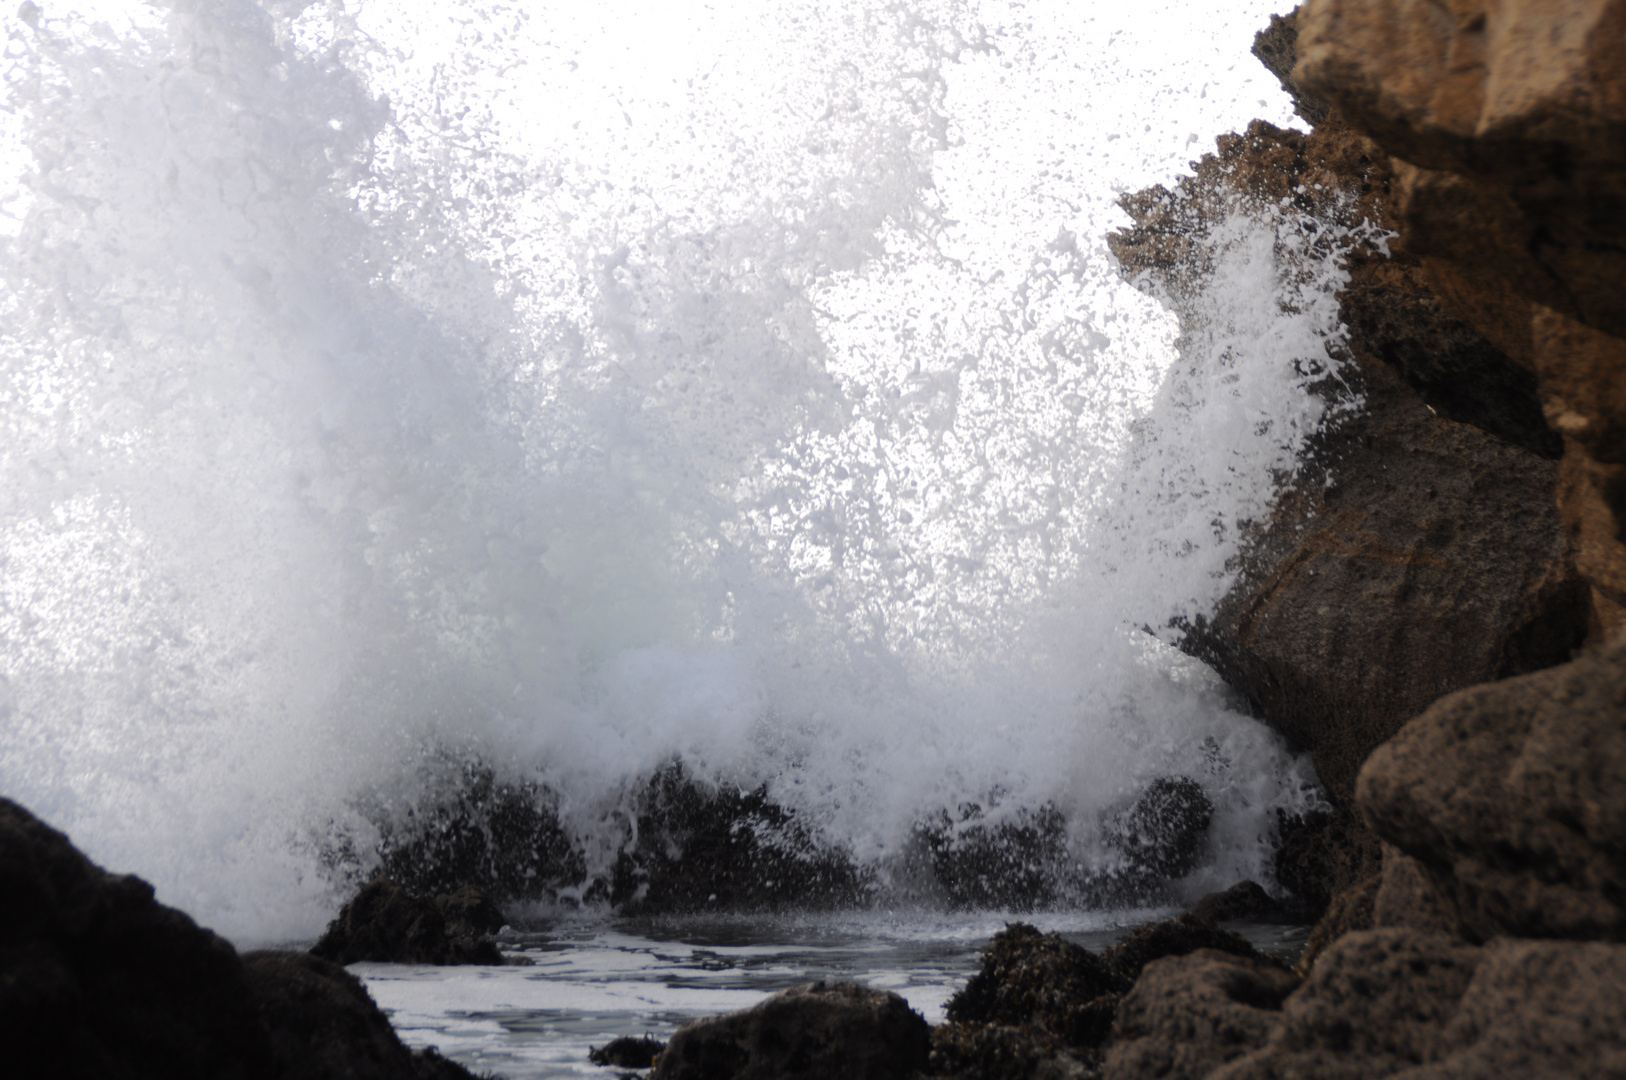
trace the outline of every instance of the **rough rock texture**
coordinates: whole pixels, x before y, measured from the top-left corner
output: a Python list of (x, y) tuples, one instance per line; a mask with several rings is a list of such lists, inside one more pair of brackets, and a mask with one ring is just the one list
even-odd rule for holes
[(1278, 823), (1278, 848), (1273, 862), (1277, 881), (1296, 895), (1306, 906), (1313, 917), (1325, 911), (1337, 895), (1360, 884), (1381, 868), (1381, 844), (1353, 807), (1335, 807), (1331, 811), (1312, 814), (1308, 818), (1284, 817)]
[(1202, 950), (1183, 957), (1163, 959), (1150, 965), (1121, 1004), (1113, 1031), (1113, 1042), (1105, 1056), (1104, 1076), (1114, 1078), (1165, 1077), (1169, 1080), (1196, 1080), (1223, 1063), (1263, 1045), (1281, 1022), (1281, 1001), (1300, 984), (1298, 977), (1274, 964), (1211, 950)]
[(591, 1064), (636, 1069), (646, 1069), (652, 1067), (656, 1059), (666, 1048), (666, 1044), (648, 1036), (639, 1037), (623, 1036), (602, 1047), (590, 1047), (588, 1058)]
[(229, 944), (180, 912), (156, 903), (151, 886), (134, 876), (109, 874), (92, 864), (63, 836), (11, 801), (0, 799), (0, 1038), (7, 1075), (120, 1080), (139, 1078), (403, 1078), (467, 1078), (467, 1072), (430, 1054), (409, 1054), (356, 980), (331, 964), (295, 954), (252, 954), (241, 960)]
[(749, 1010), (690, 1023), (673, 1035), (651, 1075), (656, 1080), (764, 1080), (795, 1077), (849, 1077), (853, 1080), (902, 1080), (925, 1069), (929, 1051), (928, 1025), (900, 996), (848, 983), (820, 982), (780, 992)]
[(433, 899), (415, 896), (389, 879), (380, 877), (369, 883), (341, 909), (311, 951), (316, 956), (344, 965), (363, 961), (426, 964), (501, 964), (505, 961), (495, 944), (481, 936), (501, 927), (501, 916), (483, 895), (468, 885), (454, 893)]
[(1578, 567), (1592, 588), (1594, 638), (1608, 638), (1626, 626), (1626, 479), (1626, 307), (1620, 300), (1626, 281), (1626, 56), (1619, 43), (1626, 14), (1619, 0), (1521, 0), (1495, 4), (1474, 0), (1440, 10), (1413, 4), (1310, 0), (1297, 19), (1295, 85), (1328, 101), (1394, 159), (1394, 201), (1402, 248), (1416, 258), (1454, 312), (1535, 372), (1547, 421), (1565, 438), (1564, 478), (1559, 497)]
[(1244, 922), (1293, 923), (1303, 918), (1303, 909), (1288, 905), (1270, 895), (1256, 882), (1245, 880), (1225, 890), (1209, 894), (1194, 904), (1188, 913), (1193, 916), (1215, 922)]
[[(1345, 381), (1366, 399), (1363, 410), (1320, 436), (1314, 464), (1255, 537), (1242, 580), (1208, 619), (1186, 628), (1185, 646), (1254, 700), (1270, 724), (1312, 755), (1333, 802), (1348, 807), (1356, 773), (1369, 751), (1444, 692), (1566, 660), (1585, 632), (1588, 594), (1566, 554), (1564, 527), (1555, 505), (1559, 443), (1544, 424), (1534, 378), (1488, 339), (1446, 312), (1413, 260), (1389, 257), (1368, 244), (1350, 248), (1351, 280), (1340, 301), (1350, 331)], [(1206, 242), (1218, 223), (1236, 212), (1287, 204), (1336, 224), (1361, 220), (1389, 226), (1392, 174), (1379, 150), (1333, 117), (1308, 137), (1255, 122), (1243, 136), (1227, 136), (1172, 193), (1157, 187), (1122, 200), (1135, 225), (1108, 240), (1123, 269), (1156, 287), (1180, 316), (1209, 271)], [(1496, 378), (1464, 381), (1464, 371), (1492, 371)]]
[(277, 1075), (308, 1080), (465, 1080), (471, 1075), (465, 1069), (442, 1058), (433, 1048), (413, 1053), (404, 1046), (359, 979), (336, 964), (308, 954), (282, 951), (258, 951), (245, 954), (242, 959), (248, 982), (270, 1035)]
[(993, 939), (983, 953), (981, 968), (947, 1004), (948, 1024), (933, 1031), (933, 1075), (999, 1080), (1042, 1075), (1065, 1076), (1086, 1074), (1098, 1065), (1098, 1050), (1111, 1030), (1122, 996), (1153, 961), (1203, 950), (1235, 955), (1286, 974), (1285, 969), (1259, 955), (1247, 941), (1205, 919), (1190, 914), (1145, 926), (1099, 956), (1055, 934), (1045, 935), (1027, 923), (1012, 924)]
[(1481, 941), (1497, 935), (1620, 940), (1626, 937), (1626, 638), (1625, 634), (1605, 649), (1564, 666), (1505, 682), (1472, 688), (1439, 702), (1374, 753), (1361, 775), (1357, 798), (1379, 834), (1414, 860), (1464, 934)]
[(1208, 952), (1154, 963), (1124, 1001), (1105, 1060), (1105, 1076), (1114, 1080), (1167, 1077), (1219, 1080), (1295, 1077), (1360, 1080), (1392, 1076), (1416, 1080), (1456, 1077), (1612, 1077), (1626, 1067), (1626, 947), (1606, 944), (1498, 939), (1481, 948), (1451, 937), (1388, 927), (1347, 934), (1328, 950), (1302, 985), (1278, 970)]

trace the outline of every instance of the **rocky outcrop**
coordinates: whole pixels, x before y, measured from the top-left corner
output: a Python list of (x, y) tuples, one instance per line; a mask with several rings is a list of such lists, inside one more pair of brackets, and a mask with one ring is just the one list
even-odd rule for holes
[(1146, 926), (1099, 955), (1055, 934), (1044, 935), (1029, 924), (1013, 924), (997, 935), (985, 950), (979, 970), (947, 1006), (947, 1024), (933, 1031), (932, 1074), (968, 1080), (1016, 1080), (1021, 1077), (1088, 1075), (1099, 1065), (1099, 1050), (1111, 1032), (1124, 995), (1153, 961), (1205, 951), (1232, 956), (1269, 968), (1296, 982), (1281, 966), (1260, 956), (1246, 940), (1190, 914)]
[(1347, 934), (1330, 948), (1300, 987), (1290, 976), (1206, 952), (1153, 965), (1124, 1002), (1103, 1074), (1111, 1080), (1168, 1077), (1237, 1080), (1294, 1076), (1325, 1078), (1559, 1076), (1600, 1078), (1620, 1075), (1626, 1055), (1626, 947), (1596, 943), (1496, 940), (1481, 948), (1448, 936), (1390, 927)]
[[(1312, 757), (1334, 803), (1349, 807), (1356, 773), (1369, 752), (1444, 692), (1566, 660), (1585, 633), (1587, 594), (1568, 557), (1556, 499), (1559, 441), (1543, 424), (1534, 378), (1471, 326), (1449, 315), (1414, 262), (1357, 239), (1346, 252), (1352, 278), (1340, 299), (1348, 334), (1344, 383), (1365, 399), (1362, 409), (1319, 436), (1311, 464), (1269, 522), (1259, 523), (1241, 581), (1209, 617), (1185, 628), (1184, 646), (1250, 696), (1270, 724)], [(1326, 222), (1325, 234), (1362, 220), (1391, 228), (1393, 172), (1382, 152), (1333, 116), (1308, 137), (1255, 122), (1243, 136), (1227, 136), (1172, 192), (1158, 187), (1123, 200), (1135, 226), (1108, 239), (1125, 272), (1156, 289), (1185, 320), (1201, 317), (1190, 303), (1211, 273), (1208, 245), (1222, 221), (1286, 204)], [(1495, 379), (1464, 380), (1467, 372), (1494, 371)]]
[(366, 961), (414, 964), (504, 964), (504, 958), (488, 936), (503, 927), (503, 916), (482, 893), (470, 886), (431, 899), (414, 895), (382, 876), (369, 883), (341, 909), (311, 951), (313, 955), (342, 965)]
[(9, 800), (0, 799), (0, 1042), (8, 1075), (74, 1078), (279, 1078), (344, 1077), (454, 1080), (469, 1073), (429, 1052), (413, 1054), (404, 1047), (356, 980), (332, 964), (288, 954), (254, 954), (242, 959), (225, 940), (155, 900), (152, 887), (135, 876), (110, 874), (91, 863), (64, 837)]
[(1626, 639), (1625, 635), (1601, 651), (1558, 668), (1464, 691), (1436, 704), (1375, 752), (1361, 773), (1357, 799), (1377, 832), (1395, 848), (1394, 864), (1421, 875), (1410, 888), (1440, 900), (1456, 929), (1474, 941), (1505, 935), (1626, 941)]
[(1626, 626), (1626, 544), (1622, 543), (1626, 458), (1626, 260), (1626, 64), (1619, 42), (1626, 14), (1618, 0), (1579, 0), (1561, 5), (1525, 0), (1494, 4), (1471, 0), (1445, 12), (1408, 4), (1310, 0), (1300, 17), (1294, 84), (1328, 101), (1393, 159), (1395, 204), (1403, 247), (1422, 265), (1456, 315), (1498, 343), (1536, 375), (1545, 416), (1566, 443), (1559, 499), (1578, 566), (1592, 588), (1594, 638), (1608, 638)]
[(777, 1080), (796, 1077), (849, 1077), (853, 1080), (903, 1080), (924, 1070), (929, 1052), (927, 1023), (900, 996), (850, 983), (820, 982), (779, 992), (749, 1010), (690, 1023), (675, 1033), (656, 1062), (652, 1080)]

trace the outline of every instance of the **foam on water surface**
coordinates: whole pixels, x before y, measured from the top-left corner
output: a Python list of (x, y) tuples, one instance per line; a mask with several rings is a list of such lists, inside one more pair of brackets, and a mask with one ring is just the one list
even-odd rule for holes
[(1118, 278), (1104, 247), (1117, 193), (1171, 177), (1218, 132), (1289, 115), (1283, 95), (1245, 53), (1268, 8), (1054, 3), (344, 4), (194, 0), (131, 10), (56, 3), (7, 18), (0, 287), (0, 791), (27, 804), (108, 866), (149, 877), (162, 897), (242, 942), (312, 938), (378, 842), (370, 807), (410, 805), (436, 755), (471, 756), (558, 793), (563, 821), (591, 849), (634, 784), (674, 756), (702, 781), (757, 785), (858, 861), (884, 861), (923, 816), (974, 801), (996, 815), (1051, 804), (1066, 814), (1079, 860), (1101, 859), (1093, 822), (1160, 774), (1197, 777), (1218, 808), (1209, 853), (1189, 889), (1266, 879), (1271, 811), (1314, 801), (1309, 769), (1243, 714), (1214, 676), (1139, 630), (1201, 611), (1225, 590), (1244, 523), (1261, 516), (1328, 406), (1305, 388), (1336, 332), (1336, 253), (1295, 251), (1293, 218), (1272, 213), (1236, 222), (1207, 303), (1204, 342), (1175, 363), (1173, 320)]

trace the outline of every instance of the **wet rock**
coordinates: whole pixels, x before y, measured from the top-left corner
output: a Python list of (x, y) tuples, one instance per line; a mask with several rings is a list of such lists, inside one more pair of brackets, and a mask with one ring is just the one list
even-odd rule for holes
[(1214, 806), (1199, 784), (1187, 777), (1163, 777), (1154, 781), (1124, 810), (1107, 815), (1102, 823), (1102, 841), (1106, 847), (1123, 855), (1127, 878), (1156, 884), (1182, 877), (1196, 868), (1204, 851)]
[(1282, 1022), (1281, 1003), (1299, 984), (1298, 978), (1276, 964), (1208, 949), (1150, 963), (1120, 1006), (1111, 1044), (1106, 1051), (1103, 1074), (1112, 1080), (1162, 1079), (1192, 1080), (1209, 1075), (1217, 1067), (1263, 1045)]
[(666, 1044), (649, 1036), (639, 1037), (624, 1036), (614, 1040), (602, 1048), (589, 1048), (589, 1061), (594, 1065), (636, 1069), (651, 1069), (657, 1057), (666, 1049)]
[(298, 1080), (458, 1080), (470, 1074), (431, 1051), (409, 1053), (356, 979), (326, 961), (296, 953), (250, 953), (241, 959), (227, 942), (154, 899), (152, 887), (134, 876), (109, 874), (92, 864), (68, 840), (14, 803), (0, 798), (0, 1038), (9, 1075), (75, 1078)]
[(432, 1048), (414, 1052), (404, 1046), (359, 979), (335, 964), (303, 952), (259, 951), (243, 954), (243, 967), (270, 1036), (272, 1054), (278, 1075), (301, 1080), (469, 1080), (471, 1073), (442, 1057)]
[(1185, 955), (1203, 949), (1223, 952), (1253, 960), (1265, 960), (1245, 938), (1221, 928), (1207, 918), (1189, 913), (1141, 927), (1124, 940), (1106, 950), (1102, 957), (1104, 962), (1131, 983), (1138, 978), (1147, 964), (1162, 958)]
[[(414, 895), (387, 878), (379, 877), (369, 883), (341, 909), (312, 950), (313, 955), (341, 964), (376, 962), (416, 964), (501, 964), (505, 962), (496, 945), (482, 936), (494, 920), (501, 927), (501, 917), (478, 891), (466, 886), (438, 901)], [(455, 919), (448, 919), (442, 905), (454, 912)]]
[(902, 1080), (927, 1068), (930, 1038), (925, 1021), (898, 995), (847, 983), (820, 982), (776, 993), (750, 1010), (691, 1023), (676, 1033), (656, 1063), (653, 1080), (765, 1080), (794, 1077), (845, 1077), (854, 1080)]
[(930, 883), (927, 898), (961, 908), (1028, 910), (1051, 903), (1064, 888), (1068, 864), (1064, 816), (1053, 806), (1042, 807), (1036, 812), (1018, 811), (1011, 820), (988, 823), (980, 805), (968, 804), (960, 808), (961, 820), (956, 823), (943, 811), (929, 822), (916, 825), (913, 839), (917, 855), (914, 861), (922, 864)]
[(637, 804), (635, 840), (621, 851), (606, 898), (628, 912), (821, 908), (853, 905), (868, 894), (865, 880), (845, 853), (819, 842), (795, 817), (768, 797), (765, 785), (750, 791), (704, 784), (688, 776), (680, 762), (663, 767), (650, 779)]
[(370, 807), (370, 814), (381, 835), (379, 872), (417, 896), (450, 894), (471, 885), (499, 904), (514, 901), (553, 901), (561, 889), (576, 888), (586, 876), (586, 864), (579, 850), (558, 821), (556, 795), (532, 781), (500, 781), (492, 768), (477, 759), (445, 760), (437, 758), (425, 766), (421, 780), (426, 794), (419, 803), (405, 808)]
[(1013, 923), (995, 937), (984, 952), (980, 969), (947, 1003), (947, 1019), (956, 1024), (991, 1024), (1042, 1029), (1057, 1046), (1084, 1048), (1097, 1046), (1109, 1030), (1119, 996), (1128, 990), (1133, 980), (1089, 950), (1054, 934), (1045, 935), (1029, 924)]
[[(1349, 807), (1356, 773), (1371, 750), (1427, 705), (1452, 690), (1564, 661), (1586, 634), (1590, 591), (1567, 557), (1564, 529), (1555, 501), (1559, 470), (1535, 385), (1504, 348), (1449, 310), (1416, 260), (1355, 239), (1347, 250), (1352, 282), (1341, 299), (1349, 333), (1344, 382), (1364, 398), (1364, 408), (1317, 437), (1311, 463), (1251, 537), (1238, 583), (1209, 617), (1181, 626), (1183, 648), (1216, 668), (1293, 746), (1308, 750), (1334, 804)], [(1157, 187), (1122, 200), (1135, 225), (1108, 240), (1125, 271), (1152, 286), (1184, 320), (1198, 317), (1186, 305), (1210, 272), (1209, 238), (1219, 222), (1240, 211), (1288, 205), (1327, 220), (1326, 236), (1364, 218), (1384, 227), (1393, 223), (1393, 173), (1387, 154), (1333, 117), (1309, 137), (1256, 123), (1242, 136), (1227, 136), (1173, 192)]]
[(72, 1077), (274, 1077), (269, 1040), (233, 947), (183, 913), (157, 903), (151, 886), (135, 876), (110, 874), (91, 863), (69, 841), (14, 802), (0, 798), (0, 1038), (8, 1070), (17, 1075)]
[(1189, 910), (1190, 915), (1215, 922), (1291, 923), (1301, 921), (1305, 912), (1303, 907), (1286, 904), (1267, 893), (1261, 886), (1251, 880), (1244, 880), (1224, 890), (1206, 895)]
[(931, 1030), (932, 1050), (929, 1069), (930, 1076), (963, 1080), (1083, 1080), (1099, 1075), (1098, 1063), (1092, 1053), (1074, 1050), (1042, 1028), (998, 1024), (949, 1023)]
[(1319, 917), (1337, 896), (1378, 872), (1381, 864), (1381, 846), (1376, 836), (1352, 808), (1336, 807), (1331, 810), (1300, 817), (1278, 816), (1278, 845), (1274, 860), (1274, 869), (1278, 882), (1297, 896), (1315, 917)]
[(1379, 835), (1412, 859), (1463, 932), (1480, 941), (1499, 935), (1626, 940), (1626, 635), (1602, 650), (1558, 668), (1467, 690), (1440, 701), (1374, 754), (1362, 772), (1357, 798)]

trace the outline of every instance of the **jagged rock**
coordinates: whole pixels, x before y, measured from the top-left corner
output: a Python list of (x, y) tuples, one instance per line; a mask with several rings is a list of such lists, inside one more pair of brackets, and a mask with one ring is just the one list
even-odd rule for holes
[(1357, 799), (1381, 836), (1415, 860), (1464, 933), (1480, 941), (1499, 935), (1623, 940), (1626, 936), (1626, 639), (1625, 634), (1603, 650), (1558, 668), (1464, 691), (1437, 703), (1376, 752), (1361, 773)]
[(606, 898), (628, 912), (720, 910), (761, 910), (779, 907), (820, 908), (855, 904), (866, 895), (866, 882), (846, 854), (818, 841), (795, 817), (768, 797), (765, 785), (747, 792), (725, 785), (713, 787), (690, 778), (679, 761), (659, 769), (647, 784), (639, 803), (635, 841), (620, 852)]
[(1214, 806), (1197, 782), (1187, 777), (1161, 777), (1151, 783), (1125, 810), (1106, 815), (1102, 823), (1102, 843), (1121, 854), (1127, 862), (1125, 872), (1132, 880), (1159, 883), (1181, 877), (1195, 869), (1203, 852)]
[(589, 1062), (596, 1065), (636, 1069), (646, 1069), (652, 1067), (656, 1059), (666, 1049), (666, 1044), (649, 1036), (639, 1037), (624, 1036), (616, 1039), (603, 1047), (589, 1049)]
[(1440, 14), (1418, 6), (1311, 0), (1298, 17), (1300, 59), (1292, 80), (1332, 101), (1349, 121), (1395, 159), (1394, 207), (1401, 248), (1418, 260), (1452, 311), (1536, 373), (1546, 418), (1567, 441), (1559, 499), (1579, 570), (1593, 588), (1592, 639), (1605, 641), (1626, 626), (1626, 421), (1626, 308), (1619, 299), (1626, 284), (1626, 143), (1619, 134), (1626, 119), (1626, 62), (1615, 38), (1626, 16), (1615, 0), (1582, 0), (1559, 7), (1530, 0), (1494, 5), (1475, 0)]
[(1192, 954), (1151, 962), (1120, 1006), (1111, 1044), (1105, 1053), (1104, 1076), (1113, 1080), (1164, 1078), (1168, 1080), (1198, 1080), (1222, 1064), (1263, 1045), (1281, 1022), (1281, 1001), (1300, 984), (1297, 977), (1276, 964), (1211, 950), (1200, 950)]
[(1054, 934), (1046, 935), (1027, 923), (1014, 923), (997, 935), (984, 950), (980, 970), (948, 1001), (947, 1018), (952, 1022), (1043, 1028), (1063, 1047), (1092, 1047), (1101, 1041), (1111, 1024), (1118, 996), (1128, 990), (1133, 981), (1093, 952)]
[(64, 837), (9, 800), (0, 799), (0, 1037), (8, 1075), (60, 1077), (65, 1080), (227, 1078), (458, 1080), (471, 1074), (431, 1052), (408, 1053), (358, 981), (333, 965), (300, 954), (252, 953), (241, 959), (229, 944), (180, 912), (156, 903), (151, 886), (135, 876), (110, 874), (91, 863)]
[[(1586, 633), (1589, 592), (1566, 557), (1563, 525), (1553, 500), (1559, 475), (1532, 381), (1496, 345), (1444, 310), (1416, 264), (1358, 245), (1349, 251), (1353, 279), (1343, 298), (1350, 359), (1344, 380), (1365, 397), (1364, 410), (1319, 436), (1307, 471), (1253, 537), (1240, 581), (1208, 618), (1186, 627), (1182, 647), (1207, 662), (1259, 706), (1267, 722), (1311, 755), (1334, 803), (1348, 807), (1357, 770), (1372, 749), (1428, 704), (1454, 689), (1564, 661)], [(1176, 311), (1209, 272), (1204, 249), (1209, 229), (1240, 207), (1291, 204), (1334, 221), (1390, 221), (1391, 173), (1382, 152), (1334, 119), (1308, 137), (1255, 122), (1244, 136), (1229, 136), (1174, 193), (1155, 188), (1123, 200), (1136, 225), (1108, 239), (1126, 272), (1150, 275)], [(1461, 388), (1466, 367), (1493, 368), (1499, 374), (1470, 392)], [(1428, 349), (1405, 344), (1421, 337)]]
[(928, 1024), (898, 995), (848, 983), (820, 982), (776, 993), (750, 1010), (690, 1023), (675, 1033), (656, 1063), (652, 1080), (775, 1080), (794, 1077), (847, 1077), (853, 1080), (903, 1080), (926, 1069), (929, 1053)]
[(1297, 10), (1284, 15), (1271, 15), (1268, 27), (1256, 34), (1251, 50), (1252, 54), (1276, 77), (1293, 102), (1295, 112), (1312, 126), (1321, 124), (1327, 117), (1329, 107), (1326, 102), (1307, 92), (1293, 80), (1292, 73), (1296, 63)]
[(427, 794), (422, 804), (400, 809), (373, 808), (372, 815), (381, 835), (379, 872), (419, 897), (451, 894), (468, 885), (477, 888), (498, 904), (519, 900), (555, 900), (560, 890), (577, 887), (586, 876), (586, 861), (558, 820), (556, 795), (533, 781), (500, 781), (492, 768), (477, 759), (448, 761), (437, 758), (424, 768), (423, 781)]
[(1068, 865), (1064, 816), (1053, 805), (1034, 812), (1019, 812), (1010, 820), (986, 824), (982, 806), (971, 804), (961, 807), (961, 822), (953, 822), (946, 811), (915, 827), (913, 841), (931, 885), (932, 899), (940, 899), (955, 907), (1016, 910), (1030, 910), (1053, 901), (1064, 886), (1062, 880)]
[(1290, 923), (1300, 921), (1304, 914), (1303, 906), (1290, 906), (1273, 897), (1255, 882), (1246, 879), (1224, 890), (1208, 894), (1199, 900), (1188, 912), (1192, 916), (1216, 922)]
[[(371, 961), (416, 964), (501, 964), (505, 961), (495, 944), (481, 936), (493, 920), (501, 927), (500, 913), (493, 914), (485, 898), (470, 886), (439, 899), (460, 916), (456, 921), (449, 920), (437, 900), (416, 896), (383, 876), (369, 883), (341, 909), (311, 951), (316, 956), (342, 964)], [(478, 921), (473, 925), (463, 920), (471, 916)]]
[(272, 1053), (279, 1075), (302, 1080), (471, 1080), (467, 1070), (441, 1057), (433, 1048), (411, 1052), (402, 1043), (359, 979), (333, 963), (305, 953), (281, 951), (254, 951), (242, 956), (247, 979), (271, 1036)]
[(1619, 300), (1626, 262), (1626, 145), (1618, 135), (1626, 121), (1626, 51), (1618, 46), (1626, 15), (1617, 0), (1582, 0), (1556, 5), (1543, 0), (1467, 1), (1442, 10), (1422, 5), (1356, 0), (1308, 0), (1298, 18), (1296, 84), (1332, 102), (1353, 124), (1382, 144), (1387, 152), (1418, 167), (1401, 202), (1409, 239), (1475, 273), (1500, 278), (1525, 296), (1617, 336), (1626, 336), (1626, 308)]

